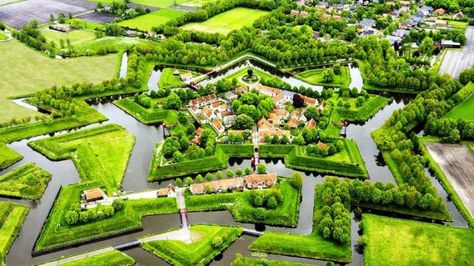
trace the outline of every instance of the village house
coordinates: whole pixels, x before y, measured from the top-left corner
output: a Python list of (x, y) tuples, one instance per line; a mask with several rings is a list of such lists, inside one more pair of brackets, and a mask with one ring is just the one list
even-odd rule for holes
[(454, 20), (459, 19), (463, 19), (464, 17), (464, 15), (461, 11), (452, 16), (452, 19), (456, 19)]
[(281, 138), (284, 135), (290, 139), (291, 135), (289, 130), (283, 130), (279, 128), (272, 122), (263, 117), (257, 123), (258, 134), (259, 138), (259, 142), (263, 143), (265, 142), (265, 138), (268, 136), (272, 137), (276, 135)]
[(214, 113), (209, 107), (205, 106), (202, 110), (203, 120), (200, 122), (204, 123), (208, 122), (215, 117)]
[(462, 45), (458, 42), (455, 42), (451, 40), (441, 40), (441, 47), (444, 48), (460, 48), (461, 46)]
[(438, 16), (442, 16), (446, 14), (446, 12), (443, 8), (439, 8), (435, 10), (434, 9), (433, 13)]
[(308, 106), (317, 106), (319, 103), (317, 99), (310, 97), (302, 95), (301, 94), (301, 98), (305, 101), (303, 102)]
[(266, 95), (272, 98), (273, 102), (276, 107), (279, 107), (283, 105), (285, 101), (285, 99), (283, 91), (279, 89), (270, 87), (269, 86), (265, 86), (258, 84), (256, 86), (255, 84), (255, 89), (261, 93)]
[(244, 177), (244, 185), (249, 189), (259, 189), (271, 187), (277, 182), (277, 177), (276, 173), (271, 173), (269, 174), (254, 174), (248, 175)]
[(222, 112), (219, 115), (222, 120), (223, 120), (225, 128), (226, 127), (231, 127), (236, 118), (236, 115), (232, 112), (227, 110)]
[(83, 191), (82, 195), (81, 195), (84, 200), (89, 203), (89, 202), (93, 202), (101, 200), (104, 200), (106, 197), (106, 195), (102, 189), (98, 188), (92, 188), (94, 189), (90, 189)]
[(191, 141), (190, 139), (190, 143), (195, 144), (197, 145), (201, 143), (201, 136), (204, 131), (204, 128), (200, 127), (198, 129), (194, 130), (194, 134), (195, 136)]
[(305, 127), (309, 129), (311, 129), (315, 128), (317, 124), (315, 120), (312, 118), (306, 123)]
[(51, 25), (50, 24), (49, 29), (58, 31), (63, 32), (67, 32), (71, 30), (71, 29), (70, 25), (66, 24), (53, 24), (55, 25)]
[(212, 95), (207, 95), (199, 97), (190, 101), (189, 104), (189, 106), (197, 106), (198, 108), (202, 107), (206, 105), (209, 105), (213, 103), (218, 100), (217, 96), (214, 94), (210, 94)]
[(214, 118), (211, 123), (212, 127), (215, 129), (218, 134), (222, 134), (225, 130), (225, 128), (222, 124), (220, 120), (221, 119), (215, 118)]
[(165, 188), (159, 189), (157, 192), (157, 196), (158, 198), (163, 197), (176, 197), (176, 189), (174, 185), (170, 184)]
[(224, 179), (220, 180), (216, 180), (208, 182), (193, 184), (191, 185), (189, 189), (190, 191), (193, 195), (197, 195), (207, 193), (218, 193), (226, 191), (241, 190), (245, 187), (244, 186), (242, 178), (238, 177), (236, 178)]
[(297, 16), (306, 16), (309, 14), (305, 11), (291, 10), (290, 13), (290, 15)]

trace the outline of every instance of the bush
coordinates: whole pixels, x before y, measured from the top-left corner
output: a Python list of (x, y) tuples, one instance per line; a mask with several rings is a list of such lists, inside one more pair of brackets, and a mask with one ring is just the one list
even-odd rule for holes
[(290, 183), (293, 187), (297, 189), (301, 189), (302, 187), (303, 181), (303, 177), (298, 172), (294, 172), (290, 177)]
[(221, 237), (217, 236), (213, 238), (211, 242), (211, 244), (213, 248), (217, 248), (221, 246), (223, 243), (223, 239)]

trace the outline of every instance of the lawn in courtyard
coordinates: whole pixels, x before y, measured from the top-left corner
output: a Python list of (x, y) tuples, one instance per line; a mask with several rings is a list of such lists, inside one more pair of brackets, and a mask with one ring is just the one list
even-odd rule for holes
[(120, 26), (143, 31), (147, 31), (147, 32), (151, 31), (154, 26), (159, 26), (164, 24), (170, 20), (178, 17), (184, 14), (184, 12), (176, 10), (170, 9), (159, 9), (161, 10), (154, 11), (145, 15), (136, 17), (132, 19), (126, 20), (119, 23)]
[(474, 229), (456, 228), (435, 224), (416, 221), (393, 218), (368, 214), (364, 214), (362, 219), (363, 229), (363, 233), (366, 243), (364, 254), (365, 265), (471, 265), (474, 261)]
[(240, 8), (235, 8), (210, 18), (205, 21), (197, 23), (190, 23), (180, 27), (185, 30), (196, 31), (201, 31), (205, 32), (226, 34), (234, 30), (240, 29), (246, 26), (252, 25), (254, 21), (269, 13), (265, 11), (254, 9), (239, 7)]
[(54, 86), (69, 85), (85, 82), (89, 82), (96, 83), (114, 78), (116, 72), (118, 60), (116, 55), (112, 55), (96, 57), (85, 57), (69, 59), (51, 59), (45, 55), (31, 49), (15, 40), (0, 43), (0, 53), (2, 57), (0, 64), (0, 72), (3, 78), (0, 81), (0, 107), (0, 122), (5, 122), (14, 118), (19, 119), (31, 116), (38, 115), (38, 113), (20, 106), (7, 99), (10, 97), (19, 96), (33, 93), (33, 92)]

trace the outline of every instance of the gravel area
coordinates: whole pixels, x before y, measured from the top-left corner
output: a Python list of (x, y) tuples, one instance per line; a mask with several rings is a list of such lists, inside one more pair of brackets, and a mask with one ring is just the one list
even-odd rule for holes
[(474, 216), (474, 156), (466, 145), (460, 144), (446, 144), (434, 143), (428, 142), (426, 145), (435, 162), (439, 165), (450, 183), (473, 218)]

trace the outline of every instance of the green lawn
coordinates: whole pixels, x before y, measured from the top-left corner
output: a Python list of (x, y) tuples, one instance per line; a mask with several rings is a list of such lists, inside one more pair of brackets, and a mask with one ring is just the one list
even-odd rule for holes
[[(356, 103), (357, 98), (352, 98), (346, 99), (340, 98), (335, 105), (337, 106), (336, 109), (340, 117), (341, 121), (358, 122), (362, 122), (367, 120), (374, 115), (386, 105), (390, 102), (391, 99), (376, 95), (371, 95), (361, 106), (357, 106)], [(348, 102), (350, 103), (350, 107), (348, 108), (338, 105), (339, 102), (345, 103)]]
[(473, 265), (474, 259), (474, 230), (470, 229), (456, 228), (434, 224), (415, 221), (392, 218), (368, 214), (364, 214), (362, 220), (364, 237), (366, 242), (366, 247), (364, 251), (364, 257), (365, 265), (444, 265)]
[(324, 86), (342, 86), (346, 87), (350, 85), (350, 75), (349, 68), (345, 66), (341, 66), (341, 74), (335, 76), (334, 81), (329, 83), (323, 81), (323, 76), (324, 68), (307, 70), (296, 74), (296, 77), (310, 84)]
[(469, 120), (473, 121), (474, 119), (474, 93), (472, 93), (468, 98), (455, 107), (444, 116), (446, 117), (456, 119)]
[(159, 43), (153, 41), (140, 38), (119, 37), (108, 36), (92, 40), (78, 44), (79, 45), (74, 46), (74, 51), (78, 54), (85, 55), (96, 54), (100, 54), (115, 53), (126, 50), (134, 46), (138, 46), (155, 47), (159, 46)]
[(161, 10), (154, 11), (148, 14), (136, 17), (132, 19), (126, 20), (119, 23), (120, 26), (125, 27), (132, 29), (136, 29), (142, 31), (150, 32), (154, 26), (158, 26), (164, 24), (170, 20), (178, 17), (184, 14), (184, 12), (176, 10), (170, 9), (159, 9)]
[[(174, 240), (163, 240), (147, 242), (142, 244), (143, 248), (156, 255), (173, 265), (207, 265), (218, 255), (236, 240), (242, 233), (242, 229), (238, 227), (210, 225), (195, 225), (190, 227), (191, 239), (192, 243), (186, 243), (182, 241)], [(215, 238), (219, 238), (223, 241), (217, 246), (213, 246), (212, 243)]]
[(32, 199), (36, 200), (41, 198), (51, 178), (51, 174), (45, 170), (36, 165), (32, 163), (28, 163), (4, 175), (0, 176), (0, 195), (4, 196), (24, 198), (27, 199)]
[(102, 254), (89, 257), (74, 261), (66, 263), (60, 264), (63, 266), (80, 266), (84, 265), (105, 266), (111, 265), (118, 266), (131, 266), (136, 265), (135, 260), (131, 257), (124, 253), (116, 250)]
[(260, 10), (240, 7), (239, 8), (235, 8), (210, 18), (204, 22), (196, 23), (190, 23), (180, 27), (185, 30), (196, 31), (201, 31), (205, 32), (226, 34), (234, 30), (240, 29), (245, 26), (249, 26), (253, 24), (253, 22), (262, 16), (267, 14), (269, 12)]
[(3, 78), (0, 79), (0, 107), (0, 122), (5, 122), (14, 118), (18, 119), (38, 115), (38, 113), (20, 106), (8, 100), (8, 97), (30, 94), (36, 91), (54, 86), (76, 84), (74, 83), (88, 82), (97, 83), (104, 80), (112, 79), (116, 74), (116, 66), (118, 61), (116, 55), (112, 55), (97, 57), (85, 57), (70, 59), (52, 59), (25, 46), (16, 40), (6, 42), (0, 43), (0, 53), (2, 57), (0, 64), (0, 72)]
[(0, 41), (3, 40), (7, 39), (8, 38), (4, 33), (0, 31)]
[(109, 124), (111, 125), (102, 126), (39, 140), (27, 144), (32, 148), (48, 157), (49, 159), (56, 160), (72, 159), (80, 175), (83, 180), (96, 180), (101, 182), (102, 186), (106, 187), (108, 192), (113, 192), (117, 190), (120, 185), (126, 169), (130, 155), (134, 145), (135, 138), (119, 125)]
[(92, 30), (83, 29), (75, 30), (65, 33), (54, 30), (49, 29), (45, 26), (41, 28), (41, 32), (46, 39), (48, 43), (53, 42), (57, 48), (62, 48), (60, 45), (60, 40), (63, 39), (63, 47), (67, 47), (67, 40), (69, 40), (72, 46), (78, 45), (78, 44), (96, 39), (95, 32)]
[(24, 157), (12, 149), (3, 144), (0, 143), (0, 170), (6, 168), (15, 163), (19, 161)]
[(29, 207), (19, 204), (0, 201), (0, 265), (2, 265), (7, 254), (13, 242), (17, 236), (24, 221), (29, 211)]
[(448, 21), (448, 25), (455, 29), (466, 30), (469, 24), (468, 22), (459, 21), (449, 20)]

